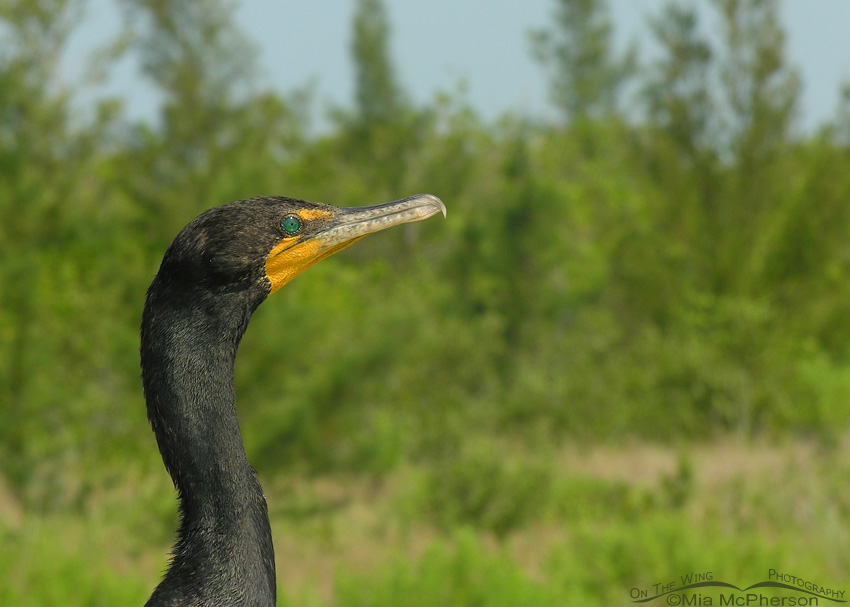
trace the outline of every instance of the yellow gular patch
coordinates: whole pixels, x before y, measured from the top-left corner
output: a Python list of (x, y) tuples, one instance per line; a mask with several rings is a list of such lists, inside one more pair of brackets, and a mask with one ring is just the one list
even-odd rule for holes
[(324, 243), (321, 236), (302, 242), (292, 238), (286, 238), (280, 241), (271, 251), (266, 261), (266, 273), (271, 285), (271, 293), (273, 293), (311, 266), (354, 243), (362, 237), (358, 237), (342, 243), (335, 244), (327, 248), (323, 248)]
[(266, 273), (271, 283), (271, 292), (274, 292), (312, 265), (311, 260), (317, 256), (320, 244), (316, 241), (308, 241), (300, 244), (296, 239), (284, 238), (271, 251), (266, 261)]

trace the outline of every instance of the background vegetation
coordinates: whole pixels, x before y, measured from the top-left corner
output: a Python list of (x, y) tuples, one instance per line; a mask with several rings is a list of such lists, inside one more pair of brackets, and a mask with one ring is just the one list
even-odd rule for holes
[(419, 606), (609, 605), (630, 603), (629, 591), (697, 570), (743, 586), (763, 580), (771, 567), (838, 588), (850, 587), (850, 494), (847, 490), (850, 408), (850, 92), (832, 121), (813, 134), (794, 130), (801, 77), (786, 60), (776, 0), (706, 0), (723, 28), (710, 34), (688, 3), (673, 3), (646, 23), (662, 50), (653, 62), (613, 51), (611, 25), (603, 0), (556, 0), (550, 27), (531, 34), (530, 48), (549, 75), (558, 120), (542, 123), (511, 115), (484, 122), (459, 91), (413, 105), (396, 76), (386, 42), (390, 26), (381, 0), (358, 0), (352, 27), (356, 95), (351, 106), (335, 109), (321, 135), (307, 128), (318, 106), (308, 91), (272, 92), (256, 84), (252, 42), (232, 26), (232, 6), (223, 0), (120, 0), (130, 27), (92, 61), (92, 77), (127, 53), (140, 58), (144, 73), (164, 95), (156, 123), (132, 123), (115, 99), (75, 111), (76, 85), (57, 83), (58, 62), (83, 12), (84, 0), (2, 0), (0, 12), (0, 605), (127, 605), (144, 603), (162, 570), (175, 524), (175, 501), (146, 421), (139, 380), (137, 331), (144, 294), (168, 242), (185, 223), (208, 206), (261, 194), (282, 194), (346, 206), (386, 201), (419, 192), (435, 192), (448, 204), (448, 221), (434, 220), (381, 234), (316, 267), (259, 309), (242, 346), (237, 371), (239, 411), (249, 455), (267, 488), (277, 549), (282, 605)]

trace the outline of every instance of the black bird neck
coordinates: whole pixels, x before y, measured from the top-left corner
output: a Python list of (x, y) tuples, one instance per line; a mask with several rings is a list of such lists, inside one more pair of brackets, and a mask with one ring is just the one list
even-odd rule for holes
[(162, 583), (154, 592), (148, 605), (230, 605), (237, 596), (244, 605), (275, 605), (274, 555), (265, 499), (252, 467), (247, 462), (236, 413), (233, 373), (237, 349), (252, 313), (261, 300), (250, 301), (247, 295), (236, 293), (208, 293), (202, 290), (180, 293), (174, 283), (165, 287), (158, 277), (150, 287), (143, 317), (141, 337), (142, 374), (149, 417), (162, 457), (179, 493), (181, 520), (171, 564)]

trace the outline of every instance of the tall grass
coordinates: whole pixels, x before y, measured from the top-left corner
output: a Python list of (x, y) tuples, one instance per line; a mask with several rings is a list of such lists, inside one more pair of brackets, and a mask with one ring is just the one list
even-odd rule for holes
[[(725, 441), (678, 449), (642, 445), (562, 448), (544, 457), (519, 448), (481, 444), (453, 461), (437, 465), (408, 464), (382, 476), (348, 475), (264, 478), (272, 513), (282, 605), (360, 607), (611, 605), (631, 603), (629, 592), (693, 572), (711, 571), (714, 577), (743, 587), (765, 579), (771, 567), (833, 587), (846, 588), (850, 583), (850, 493), (846, 489), (848, 447), (826, 449), (802, 442), (759, 446)], [(131, 487), (119, 484), (70, 510), (26, 507), (3, 497), (0, 562), (0, 604), (22, 606), (142, 605), (164, 566), (175, 513), (164, 479), (134, 479)]]

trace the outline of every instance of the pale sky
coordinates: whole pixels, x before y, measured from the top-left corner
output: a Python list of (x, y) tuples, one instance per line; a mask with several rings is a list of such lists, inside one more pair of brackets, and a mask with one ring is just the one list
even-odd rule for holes
[[(488, 120), (508, 111), (534, 117), (550, 115), (545, 77), (530, 55), (529, 30), (547, 26), (556, 3), (552, 0), (385, 0), (392, 26), (392, 51), (398, 75), (415, 102), (428, 102), (436, 90), (454, 90), (460, 81), (466, 82), (469, 102)], [(349, 55), (350, 23), (355, 0), (242, 0), (237, 15), (240, 27), (258, 45), (262, 85), (286, 91), (313, 81), (320, 106), (351, 103), (354, 77)], [(850, 81), (850, 0), (782, 0), (782, 17), (788, 36), (789, 60), (801, 70), (804, 84), (801, 123), (807, 129), (835, 116), (840, 82)], [(65, 77), (73, 81), (83, 70), (89, 50), (116, 32), (121, 19), (111, 0), (90, 0), (87, 21), (72, 41), (65, 67)], [(657, 14), (666, 0), (610, 0), (617, 44), (624, 46), (631, 40), (637, 41), (644, 59), (652, 55), (653, 47), (645, 25), (645, 14)], [(129, 115), (134, 118), (153, 118), (156, 113), (157, 96), (129, 62), (124, 62), (114, 75), (107, 93), (126, 98)], [(708, 0), (684, 0), (705, 7)]]

